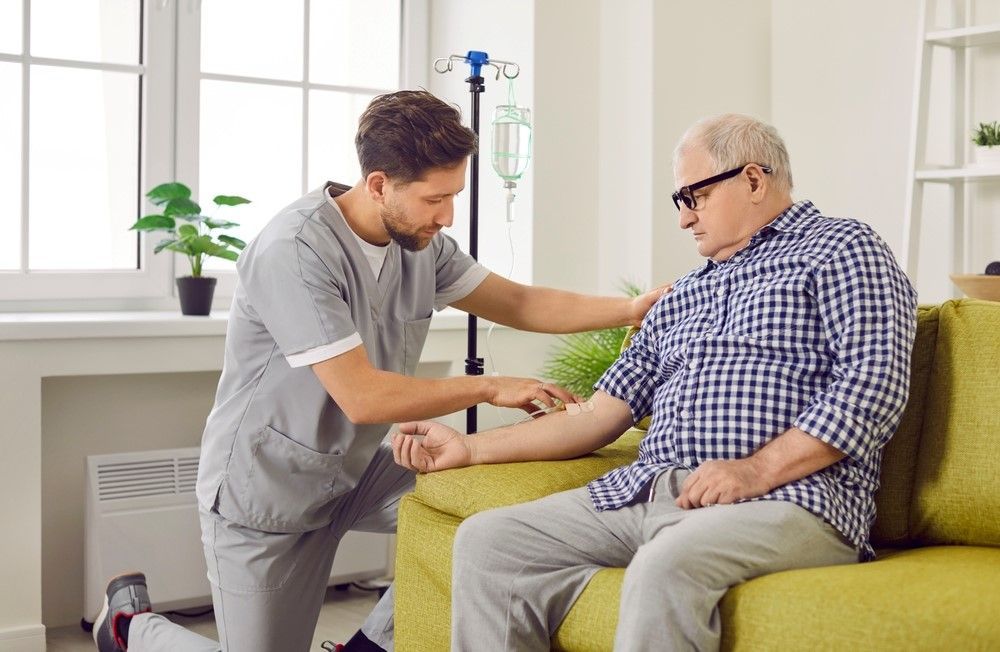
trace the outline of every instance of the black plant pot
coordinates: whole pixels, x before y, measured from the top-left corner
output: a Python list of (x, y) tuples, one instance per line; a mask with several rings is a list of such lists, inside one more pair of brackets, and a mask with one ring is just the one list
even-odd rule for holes
[(181, 307), (182, 315), (206, 316), (210, 314), (214, 291), (217, 282), (217, 278), (185, 276), (176, 279)]

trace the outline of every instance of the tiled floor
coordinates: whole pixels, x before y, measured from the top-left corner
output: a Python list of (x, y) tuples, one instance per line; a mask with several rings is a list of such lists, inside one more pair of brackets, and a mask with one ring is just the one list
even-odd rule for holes
[[(357, 630), (378, 600), (378, 593), (363, 591), (353, 588), (346, 591), (338, 591), (331, 588), (327, 593), (326, 601), (321, 611), (314, 637), (312, 651), (321, 652), (320, 643), (327, 639), (336, 642), (346, 642)], [(47, 630), (47, 652), (92, 652), (96, 649), (90, 635), (77, 626), (55, 628)], [(186, 618), (171, 616), (171, 619), (200, 634), (215, 639), (217, 632), (212, 613), (198, 618)]]

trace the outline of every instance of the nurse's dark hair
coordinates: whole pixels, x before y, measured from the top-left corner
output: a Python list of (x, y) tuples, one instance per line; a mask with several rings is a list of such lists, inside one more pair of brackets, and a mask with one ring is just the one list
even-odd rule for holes
[(355, 142), (362, 174), (365, 179), (372, 171), (382, 171), (396, 183), (405, 184), (422, 179), (430, 169), (443, 167), (452, 168), (478, 149), (477, 137), (472, 130), (462, 125), (460, 112), (453, 106), (423, 90), (406, 90), (376, 96), (361, 115)]

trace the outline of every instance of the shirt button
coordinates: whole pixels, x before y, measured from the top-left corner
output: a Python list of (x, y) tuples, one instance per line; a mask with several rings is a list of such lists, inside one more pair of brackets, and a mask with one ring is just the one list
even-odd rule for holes
[(690, 417), (690, 413), (687, 409), (684, 409), (680, 410), (679, 415), (682, 419), (687, 419)]
[(688, 364), (688, 368), (691, 370), (696, 370), (698, 366), (698, 365), (696, 361), (692, 361)]
[(717, 296), (722, 297), (725, 295), (725, 291), (723, 288), (719, 288), (716, 292)]

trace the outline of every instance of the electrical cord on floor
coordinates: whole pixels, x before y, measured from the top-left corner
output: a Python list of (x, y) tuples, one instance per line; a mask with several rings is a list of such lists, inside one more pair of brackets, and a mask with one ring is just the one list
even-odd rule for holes
[(162, 612), (164, 616), (165, 615), (173, 615), (186, 618), (195, 618), (199, 617), (204, 616), (213, 612), (214, 608), (210, 607), (201, 611), (195, 612), (170, 611)]

